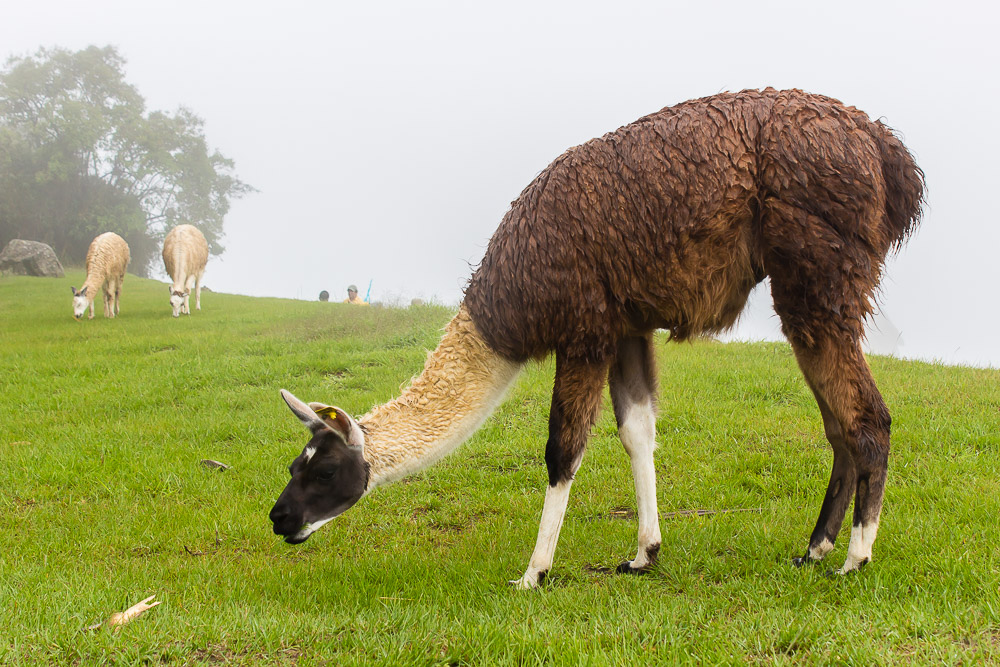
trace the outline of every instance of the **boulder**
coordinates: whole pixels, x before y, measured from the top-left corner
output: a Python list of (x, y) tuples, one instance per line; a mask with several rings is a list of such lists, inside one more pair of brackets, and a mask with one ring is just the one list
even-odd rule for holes
[(13, 239), (0, 254), (0, 272), (40, 277), (64, 277), (63, 268), (52, 248), (44, 243), (17, 239)]

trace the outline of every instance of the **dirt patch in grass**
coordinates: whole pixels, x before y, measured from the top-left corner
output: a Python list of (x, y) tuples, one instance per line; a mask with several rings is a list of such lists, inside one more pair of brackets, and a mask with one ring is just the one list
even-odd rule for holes
[(225, 644), (211, 644), (206, 647), (197, 649), (190, 654), (191, 662), (209, 664), (242, 664), (249, 665), (270, 662), (277, 658), (279, 664), (290, 665), (297, 665), (304, 652), (297, 647), (292, 647), (280, 649), (274, 653), (253, 653), (241, 650), (239, 651), (232, 649)]
[(589, 563), (584, 565), (582, 569), (586, 572), (591, 573), (604, 575), (609, 574), (613, 574), (616, 572), (615, 568), (608, 567)]
[(12, 508), (15, 513), (25, 511), (34, 506), (38, 505), (38, 501), (32, 498), (28, 498), (14, 495), (11, 500)]

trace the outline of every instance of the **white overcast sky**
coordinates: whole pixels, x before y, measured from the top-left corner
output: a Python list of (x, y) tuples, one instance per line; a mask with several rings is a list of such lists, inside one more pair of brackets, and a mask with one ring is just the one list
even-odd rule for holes
[[(995, 195), (1000, 182), (997, 116), (1000, 104), (999, 6), (983, 2), (608, 2), (521, 0), (498, 2), (189, 2), (7, 0), (0, 23), (0, 54), (25, 55), (44, 47), (115, 46), (127, 60), (127, 78), (145, 96), (149, 108), (172, 111), (183, 104), (204, 119), (208, 143), (236, 162), (237, 174), (261, 191), (235, 203), (226, 221), (225, 255), (210, 260), (205, 283), (217, 291), (312, 299), (324, 288), (340, 299), (348, 283), (372, 288), (372, 299), (406, 303), (414, 296), (454, 304), (505, 210), (532, 178), (562, 151), (663, 107), (712, 93), (760, 87), (796, 87), (837, 97), (896, 127), (926, 173), (930, 204), (919, 233), (889, 265), (883, 286), (882, 310), (902, 336), (897, 352), (903, 356), (1000, 367), (998, 298), (1000, 231)], [(739, 338), (774, 336), (778, 326), (762, 290), (734, 335)]]

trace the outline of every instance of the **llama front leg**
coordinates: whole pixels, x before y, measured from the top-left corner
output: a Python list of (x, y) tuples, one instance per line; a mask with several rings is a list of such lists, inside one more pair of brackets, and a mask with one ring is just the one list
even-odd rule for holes
[(556, 372), (549, 421), (549, 434), (545, 456), (549, 480), (536, 544), (527, 568), (522, 577), (512, 582), (520, 589), (535, 588), (540, 584), (551, 567), (574, 476), (581, 462), (590, 432), (598, 413), (607, 365), (571, 359), (557, 352)]
[(649, 570), (655, 561), (661, 545), (656, 494), (656, 483), (653, 453), (655, 448), (656, 394), (656, 376), (652, 336), (628, 338), (620, 344), (618, 353), (609, 373), (609, 386), (621, 440), (630, 458), (635, 486), (639, 525), (637, 554), (633, 560), (621, 563), (616, 570), (620, 573), (641, 573)]
[(570, 478), (547, 487), (541, 520), (535, 546), (527, 568), (522, 577), (511, 582), (519, 589), (529, 589), (537, 587), (544, 579), (553, 562), (554, 553), (563, 521), (573, 480), (571, 475)]
[(196, 279), (195, 291), (196, 299), (196, 309), (201, 310), (200, 301), (201, 287), (201, 283), (202, 277), (200, 273)]

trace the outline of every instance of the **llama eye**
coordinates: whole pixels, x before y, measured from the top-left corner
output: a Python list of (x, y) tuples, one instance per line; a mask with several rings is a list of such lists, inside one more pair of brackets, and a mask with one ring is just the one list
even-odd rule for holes
[(315, 473), (315, 478), (320, 481), (326, 482), (331, 480), (334, 478), (335, 472), (334, 470), (322, 470)]

